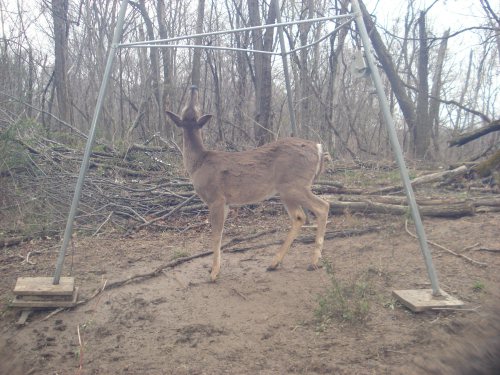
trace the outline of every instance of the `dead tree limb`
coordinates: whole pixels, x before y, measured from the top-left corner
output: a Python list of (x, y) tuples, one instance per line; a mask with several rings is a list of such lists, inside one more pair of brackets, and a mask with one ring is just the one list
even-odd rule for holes
[[(357, 202), (349, 202), (333, 200), (329, 200), (330, 206), (330, 212), (334, 214), (342, 214), (346, 212), (376, 213), (398, 215), (405, 215), (409, 213), (409, 207), (404, 205), (386, 204), (367, 201)], [(475, 212), (474, 206), (469, 202), (465, 202), (461, 203), (435, 206), (420, 206), (420, 212), (422, 216), (435, 217), (443, 217), (454, 218), (466, 216), (473, 216)]]
[(137, 230), (152, 224), (160, 220), (166, 219), (166, 218), (170, 216), (189, 203), (197, 197), (196, 195), (193, 195), (187, 199), (179, 204), (177, 206), (170, 210), (165, 214), (154, 219), (144, 223), (140, 225), (135, 228)]
[(454, 138), (449, 141), (449, 147), (455, 147), (464, 145), (474, 140), (492, 132), (500, 131), (500, 118), (491, 122), (487, 125), (478, 129), (468, 132), (461, 134)]
[[(452, 170), (450, 170), (429, 174), (422, 176), (416, 178), (411, 181), (412, 187), (414, 187), (425, 184), (435, 182), (442, 180), (453, 178), (466, 174), (469, 168), (463, 165), (459, 167)], [(402, 185), (393, 185), (368, 192), (368, 194), (383, 194), (397, 191), (401, 191), (403, 189)]]

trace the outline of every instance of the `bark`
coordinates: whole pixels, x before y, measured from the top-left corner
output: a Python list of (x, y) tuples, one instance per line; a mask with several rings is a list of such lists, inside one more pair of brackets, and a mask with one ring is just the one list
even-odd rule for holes
[[(351, 151), (342, 139), (341, 135), (338, 131), (335, 119), (335, 114), (338, 118), (339, 114), (338, 108), (343, 105), (340, 99), (341, 85), (339, 61), (340, 61), (348, 32), (348, 28), (344, 27), (329, 38), (330, 45), (329, 64), (329, 73), (327, 86), (326, 103), (324, 113), (324, 117), (327, 128), (327, 146), (328, 152), (332, 152), (334, 148), (334, 134), (340, 140), (348, 152)], [(339, 14), (346, 14), (348, 10), (346, 2), (341, 2)], [(354, 152), (350, 155), (355, 158)]]
[[(159, 57), (157, 48), (149, 48), (149, 55), (151, 70), (150, 77), (151, 85), (158, 108), (158, 123), (155, 131), (160, 131), (162, 127), (166, 122), (164, 105), (162, 92), (161, 89), (161, 79), (159, 65)], [(129, 3), (138, 9), (144, 21), (146, 29), (147, 36), (149, 40), (154, 40), (155, 38), (153, 23), (147, 11), (145, 4), (145, 0), (140, 0), (139, 3), (131, 1)]]
[(419, 36), (418, 71), (418, 91), (416, 113), (417, 117), (416, 124), (413, 129), (411, 140), (411, 145), (414, 155), (417, 159), (430, 159), (429, 151), (431, 136), (431, 122), (429, 116), (429, 97), (428, 74), (429, 52), (427, 42), (425, 12), (421, 12), (420, 16), (418, 20)]
[(69, 29), (68, 16), (68, 0), (52, 0), (52, 13), (54, 28), (54, 85), (56, 94), (59, 113), (59, 117), (66, 122), (71, 122), (70, 117), (70, 108), (67, 84), (67, 70), (66, 63), (68, 44), (68, 33)]
[[(299, 99), (300, 107), (300, 111), (298, 111), (298, 124), (302, 134), (306, 139), (309, 138), (309, 132), (311, 113), (310, 109), (311, 103), (311, 82), (312, 78), (309, 72), (308, 55), (309, 57), (309, 48), (304, 48), (299, 51), (299, 86), (300, 94)], [(307, 45), (309, 34), (312, 24), (307, 23), (299, 25), (299, 38), (301, 47)], [(302, 9), (301, 14), (308, 19), (313, 18), (313, 11), (314, 9), (312, 0), (305, 0), (302, 4)]]
[(458, 108), (456, 115), (455, 123), (454, 125), (455, 129), (461, 129), (462, 127), (462, 118), (464, 117), (461, 111), (462, 108), (464, 104), (465, 96), (469, 87), (470, 83), (470, 79), (472, 70), (473, 62), (473, 50), (471, 50), (469, 56), (469, 60), (468, 67), (465, 80), (464, 81), (463, 85), (462, 90), (458, 104)]
[(500, 131), (500, 119), (498, 119), (493, 121), (487, 125), (483, 127), (469, 132), (463, 133), (449, 141), (449, 147), (460, 146), (464, 145), (474, 140), (492, 132)]
[(393, 61), (375, 25), (362, 0), (360, 0), (359, 3), (365, 24), (367, 28), (374, 49), (383, 69), (386, 74), (404, 117), (405, 120), (411, 132), (417, 124), (416, 119), (416, 109), (411, 99), (405, 89), (404, 83), (399, 76), (397, 72)]
[[(200, 49), (193, 49), (193, 57), (192, 80), (192, 84), (200, 87), (201, 55), (202, 50)], [(198, 0), (197, 16), (196, 29), (196, 34), (201, 34), (203, 31), (204, 12), (205, 6), (205, 0)], [(198, 46), (202, 44), (202, 37), (195, 38), (195, 42)]]
[[(163, 71), (163, 85), (160, 86), (161, 100), (160, 112), (165, 113), (165, 107), (168, 107), (170, 103), (169, 94), (170, 96), (170, 88), (172, 84), (171, 65), (170, 63), (171, 59), (171, 50), (168, 48), (160, 48), (161, 55), (161, 59)], [(157, 0), (157, 16), (159, 35), (161, 39), (167, 39), (168, 37), (167, 27), (165, 21), (165, 0)], [(172, 124), (163, 117), (161, 120), (160, 125), (165, 131), (168, 136), (172, 135)]]
[(436, 69), (434, 74), (431, 92), (431, 98), (429, 111), (429, 115), (432, 126), (432, 136), (435, 153), (439, 152), (439, 147), (440, 123), (439, 116), (440, 102), (439, 100), (442, 83), (442, 73), (447, 47), (448, 38), (450, 33), (449, 29), (443, 34), (438, 53), (436, 64)]
[[(363, 202), (347, 202), (332, 200), (330, 200), (330, 213), (337, 214), (341, 214), (347, 211), (350, 212), (377, 213), (399, 215), (405, 215), (409, 213), (409, 207), (402, 205), (386, 204), (367, 201)], [(474, 206), (470, 203), (465, 203), (431, 206), (421, 206), (419, 209), (421, 215), (429, 217), (442, 217), (455, 218), (474, 215), (475, 211)]]
[[(477, 165), (474, 169), (481, 177), (486, 177), (491, 175), (496, 171), (500, 172), (500, 150), (497, 150), (491, 157), (484, 161), (483, 161)], [(500, 183), (500, 181), (497, 182)]]
[[(254, 81), (256, 101), (256, 111), (255, 120), (257, 124), (254, 128), (255, 138), (257, 145), (262, 145), (272, 140), (272, 131), (273, 127), (271, 115), (272, 91), (271, 60), (271, 56), (266, 54), (254, 53)], [(274, 28), (267, 28), (264, 33), (260, 30), (252, 30), (252, 39), (255, 50), (271, 51), (273, 42)], [(259, 2), (256, 0), (247, 0), (250, 25), (257, 26), (261, 24), (261, 19), (259, 7)], [(275, 6), (271, 3), (268, 9), (266, 24), (271, 24), (275, 22), (276, 18)]]
[[(454, 169), (441, 172), (434, 173), (426, 175), (416, 178), (411, 181), (412, 187), (444, 180), (448, 180), (465, 174), (469, 169), (465, 166), (461, 166)], [(382, 188), (374, 191), (369, 192), (369, 194), (376, 194), (393, 192), (402, 190), (402, 185), (391, 186)]]

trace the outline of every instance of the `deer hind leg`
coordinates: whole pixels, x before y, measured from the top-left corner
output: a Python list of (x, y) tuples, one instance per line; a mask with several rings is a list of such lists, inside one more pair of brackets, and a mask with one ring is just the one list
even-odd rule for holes
[(313, 254), (311, 263), (308, 268), (308, 270), (314, 270), (318, 268), (318, 262), (322, 255), (322, 252), (329, 210), (329, 203), (314, 195), (311, 191), (307, 190), (298, 200), (301, 205), (314, 213), (317, 220), (317, 229), (315, 243), (315, 248)]
[(306, 216), (300, 205), (288, 201), (282, 197), (284, 203), (288, 213), (291, 219), (291, 228), (283, 244), (275, 256), (271, 264), (267, 269), (269, 271), (273, 271), (279, 266), (283, 259), (286, 254), (290, 248), (292, 243), (297, 236), (306, 219)]
[(211, 237), (213, 256), (213, 262), (211, 272), (211, 280), (215, 282), (220, 271), (221, 257), (221, 243), (224, 224), (227, 214), (228, 208), (223, 201), (222, 202), (218, 202), (209, 206), (209, 221), (211, 225)]

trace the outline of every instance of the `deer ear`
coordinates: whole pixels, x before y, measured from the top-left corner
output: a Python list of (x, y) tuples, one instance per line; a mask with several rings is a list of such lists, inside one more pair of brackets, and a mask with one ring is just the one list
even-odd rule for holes
[(167, 110), (166, 113), (169, 117), (174, 123), (176, 126), (181, 127), (182, 125), (182, 119), (176, 114)]
[(198, 127), (201, 128), (209, 122), (213, 116), (212, 114), (207, 114), (200, 117), (197, 122)]

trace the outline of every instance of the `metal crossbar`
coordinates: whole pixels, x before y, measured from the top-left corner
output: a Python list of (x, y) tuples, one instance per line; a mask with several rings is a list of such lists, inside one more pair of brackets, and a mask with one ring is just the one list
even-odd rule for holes
[(142, 41), (118, 44), (118, 47), (122, 48), (133, 47), (154, 47), (155, 44), (162, 44), (163, 47), (168, 43), (180, 40), (197, 38), (207, 36), (212, 36), (228, 34), (233, 34), (246, 31), (279, 27), (309, 23), (326, 21), (344, 18), (350, 18), (349, 23), (353, 18), (355, 14), (347, 14), (345, 15), (340, 15), (308, 19), (304, 20), (293, 21), (262, 25), (228, 30), (224, 30), (205, 33), (187, 35), (170, 38), (147, 41)]
[[(324, 36), (306, 45), (298, 47), (292, 50), (286, 50), (278, 52), (258, 50), (243, 48), (221, 46), (217, 46), (208, 44), (204, 45), (176, 44), (166, 44), (169, 39), (164, 39), (161, 44), (160, 41), (150, 41), (142, 42), (139, 44), (121, 44), (117, 46), (120, 48), (183, 48), (196, 49), (221, 50), (257, 53), (271, 55), (288, 55), (313, 46), (318, 44), (328, 38), (340, 29), (350, 23), (353, 19), (349, 19)], [(188, 36), (184, 37), (173, 38), (169, 41), (176, 40), (186, 39), (191, 38)], [(199, 36), (209, 36), (213, 33), (208, 33), (206, 34), (196, 34)], [(278, 24), (273, 24), (272, 27), (277, 27)], [(193, 39), (196, 36), (192, 36)]]

